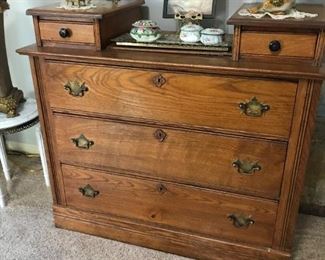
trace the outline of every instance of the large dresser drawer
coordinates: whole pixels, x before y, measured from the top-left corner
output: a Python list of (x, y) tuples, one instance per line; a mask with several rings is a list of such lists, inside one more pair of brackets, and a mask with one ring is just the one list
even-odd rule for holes
[(264, 246), (272, 246), (273, 234), (277, 208), (277, 203), (242, 197), (229, 195), (183, 185), (132, 178), (112, 174), (105, 172), (84, 169), (66, 165), (62, 165), (67, 206), (88, 211), (110, 214), (157, 224), (194, 233), (247, 243), (252, 243)]
[(54, 62), (48, 62), (43, 69), (47, 99), (52, 109), (61, 109), (73, 111), (81, 111), (139, 120), (150, 121), (181, 125), (185, 125), (242, 132), (246, 132), (285, 138), (289, 136), (295, 99), (297, 84), (292, 82), (240, 78), (205, 76), (201, 76), (193, 74), (181, 74), (150, 71), (88, 66), (69, 64), (58, 64)]
[(282, 143), (262, 141), (251, 139), (229, 137), (221, 135), (199, 133), (128, 124), (116, 123), (107, 121), (93, 120), (55, 115), (54, 119), (55, 125), (55, 135), (58, 158), (62, 162), (97, 167), (107, 167), (124, 170), (136, 174), (208, 187), (232, 191), (274, 199), (278, 199), (280, 190), (286, 153), (286, 145)]

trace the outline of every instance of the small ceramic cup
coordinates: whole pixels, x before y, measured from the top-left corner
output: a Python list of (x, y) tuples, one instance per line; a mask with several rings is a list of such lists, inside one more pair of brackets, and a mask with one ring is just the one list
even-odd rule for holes
[(195, 43), (200, 41), (200, 33), (203, 29), (200, 25), (192, 24), (186, 24), (188, 25), (184, 25), (181, 29), (180, 35), (180, 39), (184, 42), (189, 43)]
[(131, 37), (137, 41), (138, 42), (146, 42), (148, 43), (153, 42), (157, 40), (161, 37), (161, 33), (160, 28), (159, 28), (157, 23), (153, 21), (149, 20), (139, 20), (133, 24), (133, 27), (130, 32)]
[(217, 45), (223, 42), (224, 38), (224, 32), (222, 29), (212, 28), (207, 28), (203, 30), (202, 29), (201, 34), (200, 41), (205, 45)]

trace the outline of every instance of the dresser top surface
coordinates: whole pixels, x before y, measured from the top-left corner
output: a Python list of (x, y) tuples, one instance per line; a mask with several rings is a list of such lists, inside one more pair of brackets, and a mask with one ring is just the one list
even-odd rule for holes
[(310, 29), (325, 29), (325, 5), (305, 4), (300, 4), (295, 7), (299, 11), (315, 14), (318, 14), (318, 16), (313, 18), (296, 19), (292, 18), (281, 20), (274, 20), (268, 16), (262, 17), (264, 18), (258, 19), (253, 17), (241, 16), (238, 12), (243, 9), (247, 9), (248, 8), (257, 5), (255, 4), (245, 4), (229, 19), (227, 23), (231, 25), (253, 26), (266, 27), (271, 27), (276, 29), (285, 28)]
[(33, 8), (26, 11), (27, 15), (39, 16), (43, 15), (48, 16), (54, 16), (74, 18), (85, 18), (102, 19), (106, 15), (110, 15), (119, 11), (138, 6), (144, 5), (144, 0), (120, 0), (118, 5), (114, 5), (112, 1), (94, 2), (97, 7), (89, 9), (84, 9), (68, 10), (59, 7), (59, 2), (55, 5), (50, 5)]
[(252, 76), (277, 78), (293, 80), (302, 79), (325, 80), (325, 65), (319, 67), (306, 65), (305, 67), (300, 64), (284, 64), (265, 62), (239, 61), (232, 61), (231, 57), (221, 57), (201, 55), (196, 55), (172, 53), (154, 52), (142, 51), (132, 48), (121, 48), (109, 47), (103, 51), (82, 50), (69, 48), (39, 47), (34, 44), (17, 50), (19, 54), (42, 57), (49, 59), (64, 61), (81, 62), (86, 63), (129, 67), (149, 69), (158, 69), (188, 72), (211, 73), (209, 74), (229, 75)]

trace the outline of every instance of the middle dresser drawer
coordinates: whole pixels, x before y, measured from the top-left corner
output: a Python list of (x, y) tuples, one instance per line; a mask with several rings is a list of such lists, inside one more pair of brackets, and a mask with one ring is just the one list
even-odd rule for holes
[(60, 161), (65, 163), (89, 166), (96, 168), (107, 167), (111, 169), (127, 171), (133, 174), (172, 181), (230, 191), (273, 199), (278, 199), (280, 190), (286, 153), (286, 145), (282, 143), (244, 138), (236, 138), (227, 136), (158, 128), (131, 124), (116, 123), (112, 122), (54, 115), (57, 153)]
[(296, 83), (284, 81), (210, 76), (204, 76), (193, 74), (173, 73), (88, 66), (69, 64), (58, 64), (54, 62), (46, 62), (43, 70), (46, 90), (49, 103), (52, 109), (59, 109), (97, 113), (118, 117), (146, 121), (217, 129), (260, 134), (288, 139), (290, 131), (297, 85)]

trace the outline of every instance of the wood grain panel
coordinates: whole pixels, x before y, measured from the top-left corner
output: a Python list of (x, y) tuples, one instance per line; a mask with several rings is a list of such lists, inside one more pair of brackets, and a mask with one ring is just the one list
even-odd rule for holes
[[(201, 76), (193, 74), (159, 73), (161, 72), (84, 66), (80, 65), (48, 63), (44, 70), (48, 99), (52, 108), (59, 108), (99, 113), (117, 116), (177, 124), (182, 125), (199, 126), (216, 129), (228, 129), (239, 132), (257, 133), (285, 138), (289, 136), (297, 84), (292, 82), (240, 78)], [(256, 97), (259, 101), (270, 105), (271, 109), (261, 117), (248, 117), (239, 110), (239, 104), (253, 98)], [(77, 80), (87, 86), (88, 90), (83, 97), (72, 97), (63, 89), (69, 80)], [(165, 78), (166, 82), (161, 88), (155, 86), (153, 79), (160, 75)]]
[[(284, 56), (293, 57), (308, 58), (313, 59), (315, 55), (316, 46), (317, 42), (317, 33), (313, 34), (283, 33), (276, 32), (272, 33), (254, 32), (250, 32), (242, 32), (241, 37), (240, 53), (243, 54), (261, 55)], [(270, 42), (275, 40), (281, 42), (281, 51), (274, 53), (270, 52), (269, 46)]]
[[(40, 37), (42, 41), (52, 41), (57, 42), (76, 43), (95, 44), (95, 39), (94, 24), (83, 24), (63, 22), (56, 22), (40, 21), (39, 23), (40, 33)], [(71, 36), (66, 38), (60, 37), (59, 32), (62, 27), (70, 30)]]
[[(231, 241), (241, 241), (258, 245), (271, 246), (277, 207), (276, 203), (232, 196), (225, 194), (169, 183), (163, 183), (114, 175), (107, 172), (92, 171), (62, 164), (66, 194), (67, 206), (79, 209), (111, 214), (153, 223), (164, 226), (177, 228), (191, 233), (204, 234), (212, 237), (229, 239)], [(247, 228), (236, 228), (226, 216), (233, 213), (249, 216), (256, 222)], [(86, 198), (79, 192), (79, 188), (88, 184), (100, 192), (96, 198)], [(165, 188), (163, 192), (159, 190), (160, 184)]]
[(213, 259), (232, 260), (236, 259), (245, 260), (278, 260), (291, 259), (289, 252), (275, 250), (271, 248), (253, 246), (241, 243), (232, 242), (208, 238), (201, 236), (193, 235), (170, 229), (162, 228), (156, 225), (148, 225), (124, 218), (120, 218), (109, 215), (98, 214), (54, 205), (53, 209), (56, 228), (57, 227), (118, 240), (137, 245), (152, 248), (190, 257), (197, 259)]
[[(110, 167), (129, 171), (148, 176), (186, 183), (227, 190), (275, 199), (279, 197), (280, 190), (286, 153), (286, 145), (281, 143), (260, 141), (251, 139), (240, 139), (218, 135), (186, 132), (169, 129), (162, 129), (167, 136), (162, 143), (153, 136), (157, 128), (146, 126), (140, 126), (71, 117), (55, 115), (55, 135), (59, 159), (64, 162), (91, 165), (98, 167)], [(253, 162), (257, 162), (262, 167), (261, 171), (251, 175), (240, 174), (232, 164), (236, 159)], [(71, 141), (72, 138), (76, 138), (83, 134), (95, 143), (89, 150), (77, 148)]]
[(298, 89), (297, 102), (302, 105), (296, 108), (295, 117), (292, 134), (288, 147), (288, 151), (287, 160), (285, 168), (285, 176), (282, 185), (282, 191), (276, 225), (276, 230), (274, 240), (274, 246), (278, 249), (289, 251), (292, 249), (295, 224), (298, 216), (298, 212), (301, 196), (304, 186), (305, 173), (309, 156), (309, 153), (315, 125), (317, 110), (321, 89), (321, 82), (315, 81), (304, 81), (302, 80), (299, 85)]

